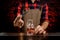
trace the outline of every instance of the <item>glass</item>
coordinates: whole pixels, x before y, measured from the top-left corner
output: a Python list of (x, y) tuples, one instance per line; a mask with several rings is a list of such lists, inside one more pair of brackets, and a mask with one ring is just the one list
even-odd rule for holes
[(34, 35), (34, 27), (33, 20), (32, 19), (28, 19), (26, 26), (28, 27), (26, 27), (27, 31), (26, 32), (28, 36)]

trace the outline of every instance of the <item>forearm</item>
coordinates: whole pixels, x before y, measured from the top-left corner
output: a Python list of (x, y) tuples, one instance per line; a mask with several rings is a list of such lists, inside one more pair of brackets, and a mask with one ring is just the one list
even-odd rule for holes
[(49, 22), (48, 19), (49, 21), (48, 16), (48, 5), (46, 3), (45, 10), (46, 10), (45, 15), (45, 21), (41, 24), (43, 25), (41, 25), (43, 29), (46, 29), (48, 26)]
[(49, 23), (49, 21), (44, 21), (41, 26), (44, 30), (45, 29), (48, 27)]

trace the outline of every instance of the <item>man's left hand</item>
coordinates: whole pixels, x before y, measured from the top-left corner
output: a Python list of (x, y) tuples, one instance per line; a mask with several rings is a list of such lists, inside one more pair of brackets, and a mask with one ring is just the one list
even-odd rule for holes
[(46, 31), (39, 25), (35, 28), (35, 32), (37, 35), (37, 33), (45, 35), (46, 33)]

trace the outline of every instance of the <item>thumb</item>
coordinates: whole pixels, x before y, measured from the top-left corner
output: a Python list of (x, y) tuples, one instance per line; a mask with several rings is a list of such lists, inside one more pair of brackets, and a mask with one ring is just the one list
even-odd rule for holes
[(22, 15), (18, 15), (17, 18), (21, 19), (22, 17)]

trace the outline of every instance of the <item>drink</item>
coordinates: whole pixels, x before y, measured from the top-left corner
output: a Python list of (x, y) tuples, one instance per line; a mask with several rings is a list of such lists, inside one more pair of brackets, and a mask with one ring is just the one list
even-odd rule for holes
[(34, 25), (32, 20), (30, 18), (27, 22), (27, 29), (26, 27), (27, 31), (26, 31), (28, 36), (34, 35)]

